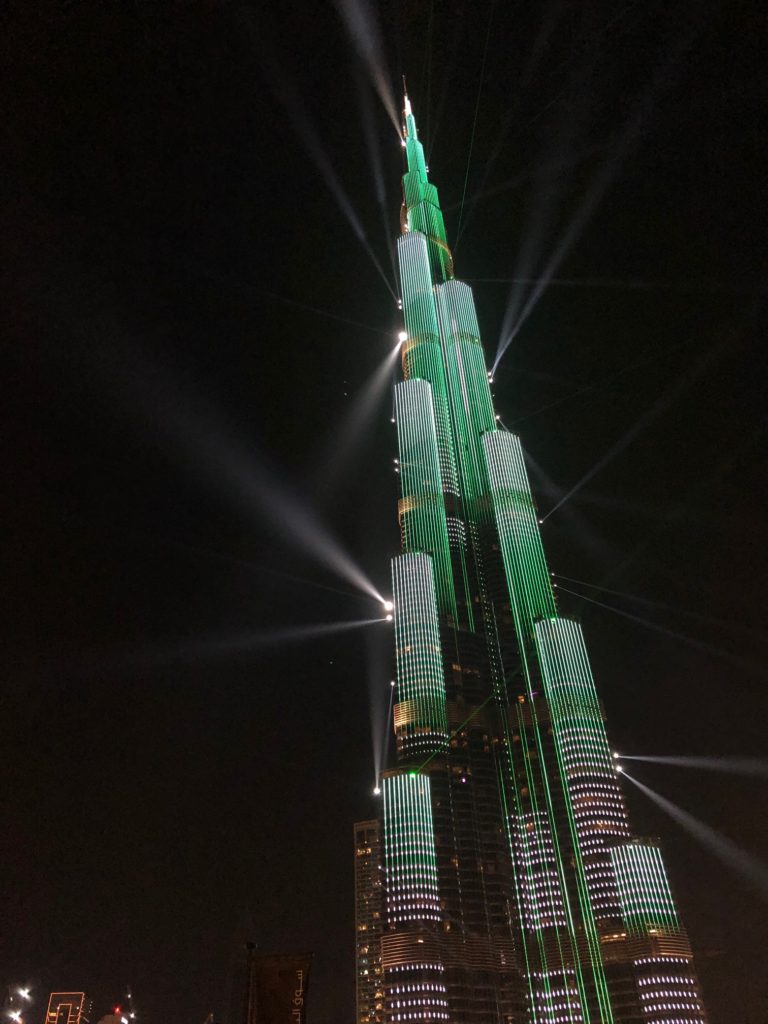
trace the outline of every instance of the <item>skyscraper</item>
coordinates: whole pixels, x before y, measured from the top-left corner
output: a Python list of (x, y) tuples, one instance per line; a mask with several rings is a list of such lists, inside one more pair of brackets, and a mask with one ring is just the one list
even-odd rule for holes
[(559, 614), (519, 438), (502, 427), (495, 415), (471, 288), (455, 277), (436, 188), (430, 183), (413, 113), (406, 96), (402, 139), (406, 160), (398, 253), (404, 327), (401, 347), (403, 380), (394, 387), (401, 495), (398, 508), (403, 553), (392, 560), (397, 686), (393, 717), (398, 765), (383, 772), (381, 787), (381, 886), (357, 884), (359, 924), (363, 894), (369, 909), (380, 900), (384, 1022), (449, 1022), (455, 1024), (705, 1024), (687, 933), (680, 924), (659, 848), (653, 840), (633, 838), (580, 624)]

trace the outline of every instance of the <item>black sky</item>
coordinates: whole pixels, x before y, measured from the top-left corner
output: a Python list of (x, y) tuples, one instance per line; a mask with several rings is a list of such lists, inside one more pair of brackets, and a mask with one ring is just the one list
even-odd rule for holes
[[(329, 466), (345, 411), (390, 348), (399, 323), (391, 297), (318, 166), (326, 157), (383, 268), (398, 227), (400, 146), (332, 5), (210, 3), (70, 2), (12, 5), (3, 16), (3, 148), (5, 557), (0, 858), (0, 983), (32, 982), (39, 997), (30, 1024), (40, 1024), (45, 990), (86, 987), (101, 1014), (131, 984), (146, 1024), (199, 1024), (211, 1008), (229, 1024), (231, 968), (246, 937), (267, 949), (315, 949), (311, 1024), (353, 1019), (351, 822), (373, 811), (366, 631), (261, 650), (201, 650), (202, 644), (280, 627), (378, 615), (377, 607), (285, 540), (253, 494), (272, 478), (316, 512), (381, 589), (397, 546), (395, 452), (387, 397), (340, 477)], [(505, 422), (522, 432), (542, 513), (641, 422), (628, 444), (544, 525), (553, 570), (609, 590), (562, 585), (655, 623), (676, 637), (563, 593), (561, 609), (582, 616), (615, 744), (633, 754), (766, 755), (765, 651), (764, 402), (756, 345), (765, 289), (764, 11), (746, 4), (417, 2), (376, 7), (392, 88), (404, 71), (453, 240), (467, 183), (456, 272), (473, 283), (489, 359), (496, 348), (510, 286), (491, 279), (540, 275), (572, 224), (584, 223), (499, 367), (495, 395)], [(633, 790), (628, 795), (638, 831), (663, 835), (673, 884), (693, 941), (713, 1024), (768, 1020), (766, 897), (725, 867)], [(766, 781), (644, 765), (637, 776), (767, 861)], [(367, 107), (386, 194), (384, 227), (363, 126)]]

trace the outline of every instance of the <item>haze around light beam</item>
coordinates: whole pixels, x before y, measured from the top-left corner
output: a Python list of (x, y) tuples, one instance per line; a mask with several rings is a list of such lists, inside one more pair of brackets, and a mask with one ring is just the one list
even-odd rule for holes
[(763, 675), (763, 670), (762, 666), (738, 657), (723, 649), (670, 629), (660, 624), (611, 605), (565, 587), (560, 583), (554, 583), (555, 587), (560, 591), (570, 594), (582, 600), (612, 612), (643, 627), (677, 640), (696, 649), (716, 656), (732, 663), (747, 671)]
[(590, 467), (587, 471), (558, 501), (542, 518), (542, 523), (546, 520), (616, 457), (626, 449), (646, 428), (673, 405), (694, 380), (701, 376), (718, 357), (724, 353), (724, 345), (720, 343), (701, 355), (690, 370), (670, 389), (649, 407), (611, 447), (607, 452)]
[(340, 16), (352, 44), (358, 56), (366, 68), (372, 83), (390, 120), (399, 138), (401, 134), (401, 129), (398, 108), (391, 85), (391, 79), (386, 63), (380, 30), (374, 10), (366, 0), (334, 0), (334, 4)]
[(637, 761), (675, 767), (690, 768), (706, 771), (760, 778), (768, 778), (768, 759), (755, 757), (709, 756), (653, 756), (629, 755), (621, 754), (621, 761)]
[(650, 800), (658, 806), (723, 863), (746, 879), (768, 900), (768, 864), (744, 850), (733, 841), (636, 779), (624, 771), (622, 775), (648, 796)]
[(371, 732), (372, 756), (375, 785), (380, 780), (383, 769), (388, 765), (388, 744), (392, 722), (392, 709), (394, 697), (394, 688), (389, 677), (391, 634), (380, 630), (371, 630), (366, 633), (366, 675)]
[(369, 437), (372, 422), (392, 387), (394, 370), (402, 346), (398, 343), (387, 355), (358, 390), (349, 408), (330, 433), (323, 445), (316, 461), (318, 468), (317, 488), (323, 493), (327, 494), (334, 490), (340, 478), (349, 467), (355, 454)]
[[(254, 517), (264, 523), (292, 549), (301, 551), (313, 561), (383, 606), (384, 598), (360, 567), (305, 500), (290, 490), (255, 454), (253, 442), (245, 444), (198, 395), (182, 392), (171, 376), (159, 366), (143, 358), (134, 345), (119, 342), (119, 331), (112, 331), (112, 346), (88, 345), (89, 366), (97, 372), (101, 389), (111, 397), (113, 408), (119, 403), (137, 431), (145, 434), (153, 446), (161, 446), (174, 461), (181, 462), (216, 494), (224, 497), (238, 514), (252, 521)], [(102, 323), (99, 336), (104, 336), (105, 327)]]
[[(567, 225), (552, 247), (551, 253), (540, 275), (531, 275), (530, 264), (523, 263), (517, 276), (528, 277), (535, 276), (538, 281), (522, 305), (522, 293), (518, 290), (512, 291), (503, 323), (492, 370), (494, 374), (502, 357), (535, 308), (568, 254), (579, 239), (601, 201), (618, 176), (619, 171), (641, 138), (653, 106), (665, 92), (669, 90), (684, 66), (684, 57), (692, 45), (696, 30), (692, 28), (671, 45), (666, 58), (647, 87), (636, 99), (631, 113), (626, 123), (616, 135), (607, 158), (597, 172)], [(532, 243), (530, 237), (525, 244)]]
[(245, 27), (261, 65), (263, 76), (276, 99), (287, 114), (302, 145), (318, 171), (356, 237), (368, 255), (393, 299), (397, 299), (394, 289), (371, 245), (361, 222), (346, 191), (343, 187), (330, 158), (306, 112), (305, 106), (295, 86), (284, 70), (284, 63), (275, 56), (274, 46), (265, 41), (260, 26), (255, 25), (251, 14), (244, 8), (239, 8), (239, 19)]
[(245, 630), (227, 635), (143, 644), (135, 648), (86, 656), (83, 667), (90, 672), (127, 670), (139, 667), (155, 667), (172, 664), (178, 661), (195, 661), (241, 655), (287, 644), (296, 644), (367, 627), (388, 621), (385, 617), (300, 625), (278, 626), (256, 630)]

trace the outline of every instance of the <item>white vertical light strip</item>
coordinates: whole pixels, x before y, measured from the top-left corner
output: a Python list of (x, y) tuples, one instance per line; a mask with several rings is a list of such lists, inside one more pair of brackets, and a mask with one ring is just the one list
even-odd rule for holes
[(475, 516), (487, 516), (485, 503), (478, 504), (480, 499), (487, 491), (487, 482), (482, 444), (482, 434), (496, 427), (489, 385), (471, 289), (463, 282), (453, 279), (437, 286), (435, 292), (448, 386), (449, 399), (456, 442), (456, 453), (462, 478), (462, 494), (465, 504)]
[(384, 820), (384, 858), (387, 925), (394, 926), (407, 922), (436, 922), (440, 920), (440, 907), (431, 801), (430, 781), (428, 776), (410, 772), (385, 776), (382, 781)]
[(532, 637), (534, 620), (556, 614), (554, 598), (541, 540), (536, 512), (525, 467), (520, 439), (511, 433), (494, 431), (482, 435), (493, 506), (506, 578), (520, 643), (524, 646)]
[(582, 857), (586, 882), (595, 918), (616, 917), (620, 911), (616, 880), (608, 850), (609, 844), (626, 840), (630, 833), (625, 807), (608, 741), (581, 628), (578, 623), (562, 618), (552, 618), (536, 622), (535, 637), (545, 694), (549, 703), (553, 733), (562, 767), (570, 807), (572, 824)]
[(405, 550), (411, 552), (421, 551), (430, 553), (435, 560), (435, 581), (439, 604), (444, 613), (456, 616), (456, 601), (448, 534), (448, 527), (443, 494), (434, 415), (433, 392), (430, 384), (425, 380), (413, 379), (402, 382), (395, 387), (395, 412), (397, 424), (402, 493), (401, 512)]
[(447, 717), (445, 683), (432, 560), (427, 554), (404, 554), (392, 560), (398, 704), (410, 703), (411, 707), (402, 737), (403, 751), (409, 753), (429, 753), (446, 747), (449, 737)]
[(447, 387), (441, 348), (437, 315), (426, 238), (422, 233), (415, 231), (402, 236), (397, 243), (403, 301), (403, 313), (407, 338), (403, 347), (403, 368), (406, 379), (423, 379), (431, 384), (433, 392), (434, 415), (442, 490), (458, 495), (458, 481), (448, 411)]
[(650, 930), (678, 930), (680, 925), (660, 850), (654, 843), (637, 839), (610, 849), (610, 856), (616, 875), (623, 919), (628, 930), (635, 934), (645, 934)]

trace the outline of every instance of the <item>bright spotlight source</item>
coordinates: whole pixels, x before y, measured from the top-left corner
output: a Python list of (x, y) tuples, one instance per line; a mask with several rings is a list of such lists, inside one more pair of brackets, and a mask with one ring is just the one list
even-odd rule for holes
[(19, 996), (27, 1001), (31, 998), (30, 993), (30, 988), (20, 988), (18, 991)]
[(383, 602), (383, 606), (386, 612), (387, 611), (392, 611), (394, 606), (392, 601), (387, 600)]
[(392, 614), (387, 614), (386, 617), (386, 621), (392, 621), (393, 619), (393, 618)]
[(612, 754), (612, 756), (614, 759), (618, 759), (620, 756), (621, 755), (617, 752), (615, 750)]
[(14, 1021), (17, 1024), (21, 1024), (22, 1019), (20, 1011), (16, 1010), (10, 1010), (9, 1015), (10, 1019)]
[(391, 680), (390, 684), (393, 689), (396, 685), (396, 684), (395, 680)]
[(617, 774), (618, 773), (622, 773), (624, 770), (622, 766), (617, 764), (616, 767)]
[(398, 339), (400, 343), (402, 343), (406, 341), (408, 337), (408, 335), (406, 331), (400, 331), (398, 334)]
[(381, 791), (380, 786), (376, 785), (373, 790), (373, 794), (376, 796), (380, 795)]

